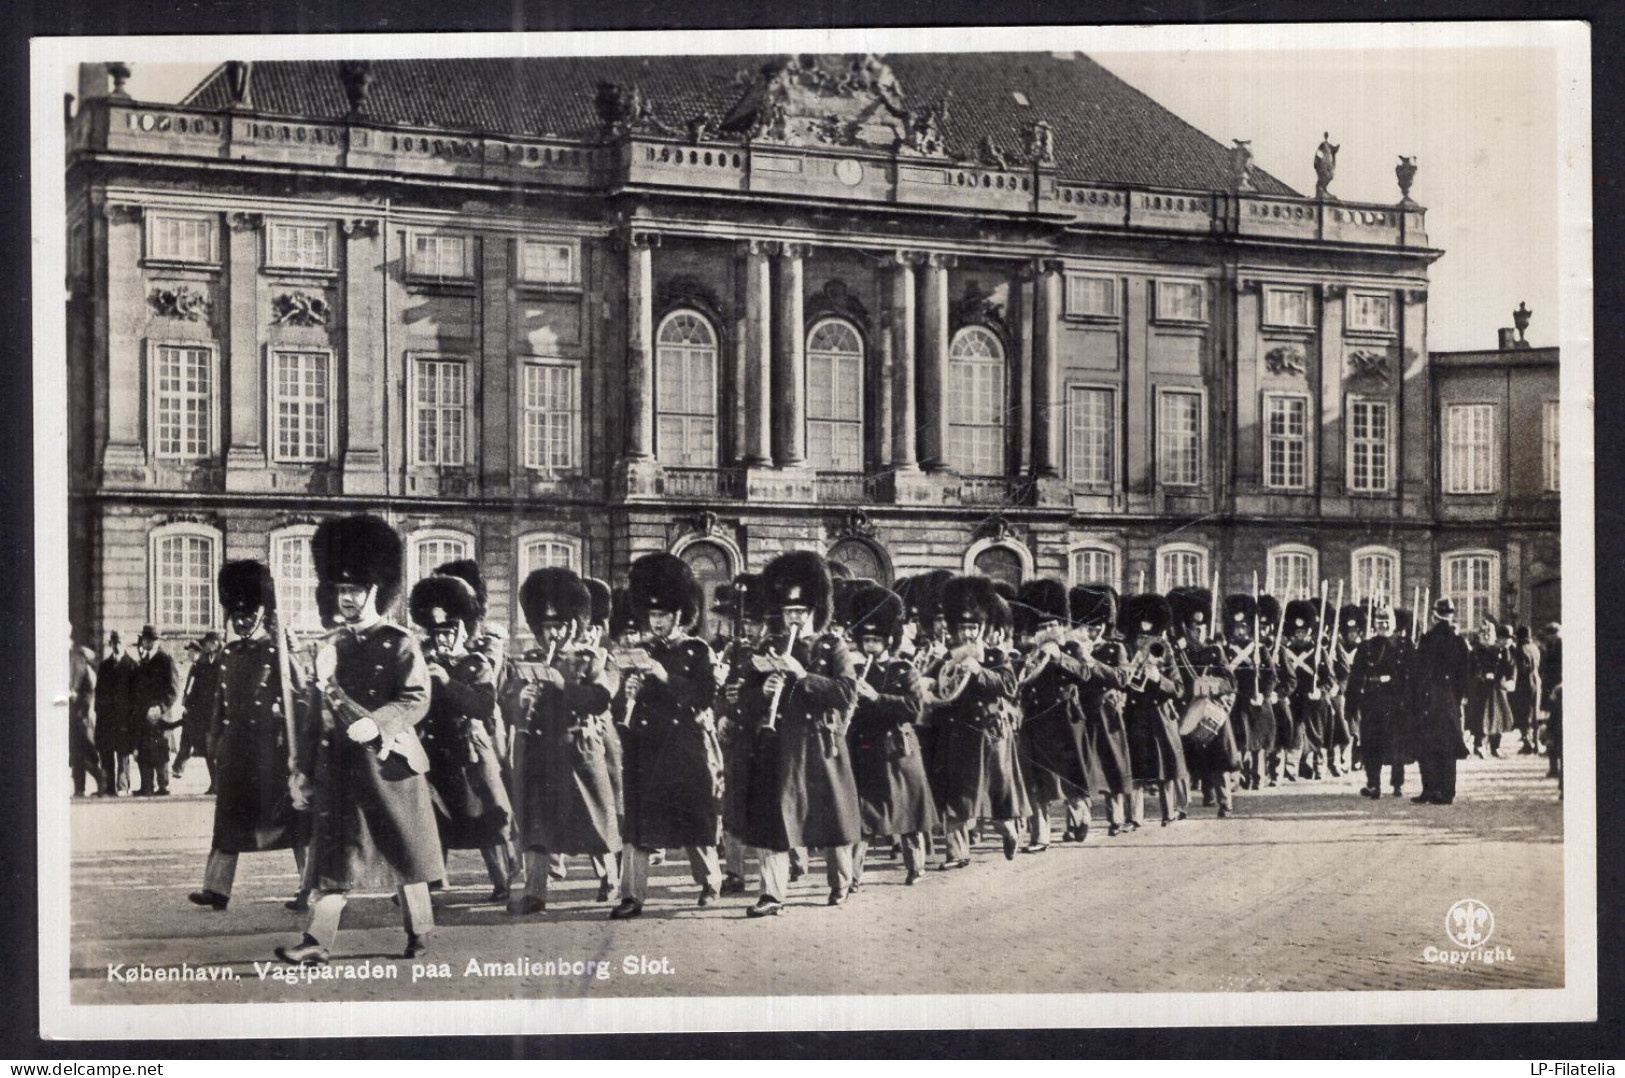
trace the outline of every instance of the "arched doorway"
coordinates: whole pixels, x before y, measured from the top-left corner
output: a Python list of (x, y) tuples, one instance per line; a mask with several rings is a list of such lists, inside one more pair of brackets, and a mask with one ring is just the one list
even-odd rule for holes
[(973, 563), (974, 571), (998, 581), (1004, 581), (1018, 588), (1023, 581), (1023, 562), (1017, 552), (1006, 546), (989, 546), (974, 556)]
[(717, 636), (717, 618), (710, 613), (710, 607), (715, 600), (717, 587), (731, 582), (735, 574), (732, 555), (721, 544), (707, 540), (698, 540), (683, 547), (678, 554), (691, 568), (700, 586), (703, 596), (701, 616), (695, 634), (708, 641)]
[(890, 587), (890, 571), (882, 554), (874, 545), (861, 538), (847, 538), (834, 543), (827, 556), (828, 561), (846, 566), (853, 578), (866, 578)]

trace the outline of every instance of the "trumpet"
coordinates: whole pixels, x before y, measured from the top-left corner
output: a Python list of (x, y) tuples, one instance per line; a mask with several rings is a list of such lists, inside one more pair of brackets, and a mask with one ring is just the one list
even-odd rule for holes
[(1164, 640), (1156, 639), (1151, 641), (1137, 652), (1130, 665), (1127, 681), (1127, 690), (1134, 692), (1143, 691), (1149, 681), (1154, 666), (1159, 674), (1166, 662), (1170, 653), (1169, 645)]
[(957, 699), (963, 692), (969, 683), (971, 674), (970, 663), (976, 656), (979, 646), (975, 643), (961, 645), (951, 651), (938, 672), (934, 694), (938, 703), (947, 703)]

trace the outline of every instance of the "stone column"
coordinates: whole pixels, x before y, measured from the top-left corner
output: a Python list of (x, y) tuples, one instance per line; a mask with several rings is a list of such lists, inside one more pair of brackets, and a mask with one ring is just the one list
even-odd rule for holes
[(917, 313), (914, 266), (920, 258), (915, 252), (897, 252), (891, 268), (891, 352), (892, 372), (890, 386), (892, 418), (892, 466), (896, 472), (918, 472), (916, 444), (918, 429), (916, 370), (916, 337)]
[(1346, 513), (1343, 443), (1343, 330), (1347, 288), (1339, 283), (1322, 286), (1315, 370), (1318, 376), (1318, 395), (1312, 388), (1308, 426), (1314, 446), (1309, 493), (1321, 496), (1321, 512)]
[(786, 243), (781, 246), (776, 260), (773, 308), (773, 395), (776, 405), (773, 427), (775, 461), (783, 468), (806, 467), (805, 342), (803, 287), (803, 269), (807, 246), (800, 244)]
[(659, 240), (655, 235), (645, 232), (631, 232), (627, 239), (627, 342), (626, 363), (628, 412), (624, 455), (630, 461), (652, 460), (654, 448), (654, 370), (652, 246)]
[(741, 245), (744, 267), (745, 294), (744, 337), (745, 359), (744, 380), (739, 388), (744, 400), (744, 421), (741, 437), (745, 461), (748, 466), (761, 467), (771, 464), (773, 453), (772, 424), (772, 371), (773, 359), (771, 347), (772, 311), (771, 265), (766, 243), (759, 240), (750, 240)]
[(513, 358), (509, 275), (517, 239), (488, 236), (480, 240), (479, 319), (479, 344), (472, 388), (479, 403), (478, 454), (480, 493), (485, 496), (506, 497), (512, 493), (514, 478), (522, 472), (514, 458), (519, 457), (519, 430), (510, 407), (522, 391), (520, 375)]
[(344, 328), (345, 398), (342, 477), (342, 489), (345, 494), (381, 495), (387, 493), (388, 478), (383, 449), (383, 387), (389, 384), (383, 297), (391, 284), (381, 225), (377, 219), (357, 219), (344, 221)]
[(1428, 354), (1426, 336), (1427, 292), (1419, 288), (1398, 292), (1400, 330), (1395, 425), (1391, 437), (1395, 455), (1390, 468), (1395, 472), (1393, 489), (1400, 497), (1399, 512), (1406, 517), (1425, 516), (1430, 510), (1428, 494), (1430, 480), (1438, 456), (1432, 441), (1432, 417), (1431, 380), (1428, 375)]
[(94, 347), (98, 358), (105, 354), (107, 425), (102, 462), (104, 478), (138, 482), (143, 477), (148, 460), (142, 423), (144, 409), (141, 342), (148, 294), (140, 266), (141, 248), (142, 208), (135, 204), (109, 203), (103, 206), (106, 228), (106, 257), (97, 273), (105, 272), (102, 311), (95, 330)]
[(1057, 429), (1064, 412), (1064, 403), (1059, 398), (1060, 387), (1058, 345), (1058, 332), (1061, 307), (1062, 263), (1056, 260), (1043, 260), (1038, 264), (1034, 291), (1032, 352), (1033, 358), (1031, 391), (1033, 447), (1033, 476), (1040, 478), (1055, 478), (1059, 474), (1057, 468), (1059, 433)]
[(225, 262), (227, 295), (226, 310), (226, 383), (229, 388), (228, 416), (229, 442), (226, 458), (226, 488), (233, 491), (269, 489), (270, 472), (264, 431), (265, 387), (269, 374), (262, 356), (258, 322), (259, 291), (258, 282), (259, 245), (264, 221), (260, 214), (237, 212), (227, 215)]
[(920, 427), (920, 462), (927, 470), (939, 470), (946, 467), (947, 422), (945, 393), (948, 373), (949, 334), (948, 329), (948, 272), (953, 256), (937, 253), (927, 256), (920, 308), (918, 347), (919, 419)]

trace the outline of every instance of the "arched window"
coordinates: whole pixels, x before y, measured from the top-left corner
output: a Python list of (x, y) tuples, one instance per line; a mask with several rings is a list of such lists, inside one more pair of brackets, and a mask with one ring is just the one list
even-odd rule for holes
[(662, 320), (656, 338), (656, 388), (657, 434), (656, 455), (661, 464), (671, 467), (715, 468), (718, 464), (717, 334), (709, 321), (697, 312), (685, 309), (672, 312)]
[(826, 319), (814, 325), (808, 337), (806, 348), (807, 451), (810, 464), (819, 471), (858, 472), (863, 471), (863, 341), (851, 323), (836, 319)]
[(834, 543), (827, 556), (828, 560), (845, 566), (854, 578), (867, 578), (886, 586), (890, 585), (890, 573), (880, 549), (862, 538), (847, 538)]
[(1457, 625), (1464, 633), (1476, 630), (1480, 621), (1497, 613), (1501, 570), (1500, 554), (1489, 550), (1469, 550), (1444, 554), (1441, 559), (1441, 597), (1452, 598), (1457, 608)]
[(220, 615), (216, 600), (216, 582), (221, 560), (221, 537), (218, 530), (201, 524), (176, 523), (155, 527), (149, 535), (150, 588), (149, 593), (150, 620), (162, 632), (197, 632), (219, 627)]
[(528, 646), (533, 639), (518, 600), (519, 591), (530, 574), (537, 569), (559, 567), (581, 572), (583, 563), (581, 542), (578, 538), (560, 533), (538, 533), (521, 535), (516, 542), (517, 563), (512, 608), (513, 634)]
[(700, 586), (703, 597), (701, 612), (696, 634), (708, 640), (717, 634), (717, 618), (710, 613), (710, 607), (715, 600), (717, 588), (732, 581), (735, 574), (734, 559), (728, 550), (720, 544), (709, 540), (697, 540), (682, 547), (678, 554), (688, 564)]
[(279, 609), (284, 624), (299, 632), (320, 634), (322, 627), (316, 597), (318, 583), (311, 551), (311, 543), (315, 525), (295, 525), (275, 530), (271, 533), (269, 550), (271, 567), (277, 586)]
[(1121, 555), (1117, 547), (1098, 542), (1091, 542), (1072, 547), (1068, 555), (1070, 585), (1101, 584), (1120, 590), (1121, 569)]
[(414, 533), (407, 545), (407, 589), (423, 577), (433, 573), (437, 567), (449, 561), (475, 558), (475, 543), (472, 535), (448, 529), (425, 529)]
[(1188, 543), (1172, 543), (1159, 548), (1157, 552), (1158, 591), (1165, 594), (1171, 589), (1177, 587), (1197, 587), (1210, 585), (1207, 550), (1200, 546)]
[(1291, 600), (1312, 598), (1317, 594), (1319, 577), (1318, 552), (1312, 548), (1299, 544), (1284, 544), (1270, 548), (1267, 559), (1267, 575), (1266, 592), (1284, 603)]
[(948, 414), (948, 464), (965, 475), (1001, 475), (1004, 471), (1006, 411), (1006, 376), (1004, 347), (998, 336), (985, 327), (965, 326), (956, 333), (950, 345), (948, 384), (945, 388), (945, 404)]
[(1400, 592), (1400, 558), (1398, 552), (1390, 548), (1375, 546), (1356, 548), (1351, 557), (1352, 598), (1355, 603), (1362, 603), (1369, 600), (1379, 604), (1384, 603), (1395, 606), (1408, 606)]

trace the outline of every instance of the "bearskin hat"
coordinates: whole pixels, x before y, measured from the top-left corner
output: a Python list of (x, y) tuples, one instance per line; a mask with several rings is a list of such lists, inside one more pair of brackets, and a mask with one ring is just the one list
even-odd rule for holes
[(1395, 634), (1404, 637), (1409, 637), (1414, 627), (1414, 614), (1409, 608), (1393, 608), (1394, 628)]
[(1068, 593), (1068, 606), (1072, 623), (1082, 626), (1102, 625), (1110, 627), (1116, 624), (1118, 611), (1118, 594), (1114, 588), (1103, 584), (1086, 584), (1072, 587)]
[(826, 561), (826, 567), (832, 581), (839, 580), (850, 580), (854, 578), (849, 567), (842, 563), (837, 561)]
[(578, 625), (586, 622), (593, 613), (592, 594), (586, 583), (574, 571), (561, 567), (547, 567), (535, 570), (524, 580), (520, 592), (520, 603), (526, 622), (534, 636), (540, 639), (542, 623), (552, 621), (572, 622)]
[(675, 555), (663, 551), (643, 555), (632, 563), (628, 576), (628, 587), (633, 613), (640, 622), (652, 611), (675, 612), (683, 628), (691, 628), (698, 620), (702, 607), (699, 595), (699, 586), (688, 564)]
[(1340, 634), (1354, 628), (1364, 632), (1367, 628), (1367, 620), (1365, 608), (1357, 604), (1346, 604), (1338, 611), (1337, 629)]
[(1302, 599), (1288, 601), (1285, 610), (1285, 632), (1289, 635), (1301, 628), (1315, 629), (1318, 618), (1318, 607), (1314, 601)]
[(729, 581), (716, 585), (713, 591), (713, 600), (709, 609), (712, 614), (731, 619), (737, 615), (738, 603), (738, 596), (733, 583)]
[(780, 555), (768, 563), (761, 575), (771, 606), (802, 605), (812, 610), (814, 629), (823, 630), (833, 616), (833, 587), (825, 561), (820, 555), (810, 551), (791, 551)]
[(411, 620), (425, 630), (448, 628), (460, 622), (471, 636), (479, 623), (479, 603), (473, 588), (459, 576), (438, 573), (418, 581), (411, 590), (408, 606)]
[(400, 593), (403, 564), (403, 549), (399, 534), (385, 521), (376, 515), (359, 514), (325, 519), (318, 526), (312, 538), (312, 557), (318, 579), (334, 585), (350, 584), (377, 587), (376, 608), (382, 614), (392, 608)]
[(608, 628), (611, 637), (619, 637), (637, 630), (636, 618), (633, 609), (629, 587), (622, 586), (612, 589), (610, 613)]
[(612, 592), (610, 586), (603, 580), (591, 577), (583, 577), (582, 582), (588, 591), (591, 602), (590, 622), (596, 625), (604, 625), (609, 622), (612, 608)]
[(1007, 633), (1012, 632), (1014, 625), (1012, 606), (1017, 596), (1017, 587), (1005, 580), (994, 580), (993, 585), (998, 602), (994, 606), (994, 617), (990, 624), (994, 630)]
[(1067, 589), (1063, 583), (1056, 579), (1039, 577), (1024, 582), (1018, 590), (1014, 610), (1018, 619), (1026, 619), (1033, 627), (1049, 621), (1069, 622), (1070, 618)]
[(1168, 599), (1156, 593), (1128, 596), (1121, 604), (1118, 622), (1118, 627), (1123, 636), (1132, 641), (1135, 636), (1142, 634), (1156, 635), (1167, 631), (1172, 622), (1172, 612)]
[(951, 626), (967, 620), (979, 621), (991, 629), (997, 627), (1001, 618), (1007, 616), (998, 608), (1005, 605), (991, 578), (975, 574), (951, 576), (942, 586), (938, 600), (940, 611)]
[(831, 574), (832, 594), (832, 621), (835, 626), (844, 628), (850, 624), (851, 604), (852, 595), (858, 583), (849, 576), (838, 576)]
[(742, 620), (756, 622), (765, 622), (769, 614), (766, 590), (760, 574), (750, 573), (741, 573), (734, 578), (734, 588), (738, 604), (739, 616)]
[(1175, 587), (1168, 592), (1167, 598), (1172, 614), (1174, 626), (1182, 627), (1193, 624), (1207, 625), (1212, 612), (1212, 593), (1209, 588), (1199, 587)]
[(865, 635), (879, 635), (887, 641), (888, 648), (895, 647), (900, 641), (904, 616), (903, 602), (897, 594), (872, 581), (861, 582), (851, 593), (849, 608), (852, 620), (849, 624), (849, 633), (855, 641)]
[(917, 593), (914, 597), (919, 620), (924, 625), (928, 625), (943, 613), (943, 593), (946, 585), (956, 577), (951, 571), (944, 569), (933, 569), (917, 577)]
[(217, 579), (219, 601), (229, 614), (248, 613), (261, 609), (269, 613), (275, 611), (275, 592), (270, 568), (257, 560), (228, 561), (222, 566)]
[(457, 577), (468, 583), (475, 594), (480, 618), (484, 617), (487, 609), (488, 593), (481, 571), (477, 563), (470, 559), (460, 559), (444, 563), (435, 569), (435, 573)]
[(1238, 623), (1245, 625), (1250, 634), (1253, 630), (1255, 615), (1259, 615), (1260, 604), (1250, 594), (1236, 593), (1225, 596), (1223, 618), (1226, 629)]
[(1273, 596), (1266, 594), (1258, 597), (1257, 601), (1259, 618), (1262, 623), (1269, 626), (1273, 630), (1280, 622), (1282, 615), (1282, 607), (1278, 600)]

